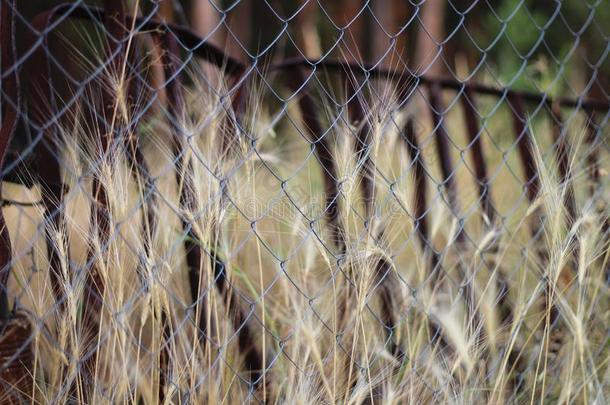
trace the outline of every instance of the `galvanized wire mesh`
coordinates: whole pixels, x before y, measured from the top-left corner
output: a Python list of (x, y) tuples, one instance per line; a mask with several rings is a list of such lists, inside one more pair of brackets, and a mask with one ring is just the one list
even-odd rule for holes
[[(1, 0), (2, 12), (2, 261), (2, 393), (15, 402), (79, 400), (199, 402), (226, 373), (234, 382), (225, 397), (233, 401), (286, 401), (286, 375), (315, 376), (317, 365), (349, 369), (346, 397), (376, 400), (389, 395), (375, 376), (408, 375), (421, 398), (446, 401), (444, 384), (467, 397), (515, 400), (540, 392), (523, 381), (537, 370), (536, 357), (519, 350), (532, 338), (545, 343), (527, 317), (539, 310), (557, 354), (567, 343), (560, 336), (569, 320), (561, 308), (579, 292), (574, 283), (565, 285), (558, 300), (546, 268), (555, 260), (548, 238), (548, 210), (549, 176), (556, 180), (566, 234), (586, 211), (596, 212), (599, 240), (607, 239), (608, 160), (609, 76), (608, 3), (581, 1), (285, 1), (249, 0), (20, 2)], [(445, 315), (462, 311), (470, 348), (486, 361), (464, 376), (454, 369), (447, 381), (428, 366), (433, 356), (464, 362)], [(486, 332), (480, 285), (490, 286), (499, 336), (494, 342)], [(304, 359), (302, 337), (312, 327), (328, 351)], [(607, 357), (607, 327), (591, 331), (595, 354)], [(496, 395), (499, 359), (508, 359), (511, 378)], [(549, 375), (558, 376), (571, 365), (559, 353), (549, 365)], [(530, 312), (513, 308), (520, 293), (541, 304)], [(468, 394), (455, 388), (475, 378), (487, 393)], [(566, 273), (578, 265), (578, 242), (572, 242)], [(547, 398), (561, 390), (560, 379), (545, 382)], [(592, 302), (607, 314), (607, 289)], [(410, 330), (426, 331), (423, 343), (411, 344)], [(361, 327), (371, 340), (357, 346), (354, 333)], [(607, 386), (602, 377), (586, 384)], [(142, 389), (142, 377), (156, 389)], [(608, 265), (591, 260), (591, 269)], [(363, 356), (354, 347), (367, 347)]]

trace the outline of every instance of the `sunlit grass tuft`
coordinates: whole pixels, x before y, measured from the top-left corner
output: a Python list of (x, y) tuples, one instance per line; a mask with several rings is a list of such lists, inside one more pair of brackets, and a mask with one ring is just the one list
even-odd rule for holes
[[(291, 403), (440, 402), (465, 403), (604, 402), (608, 394), (608, 285), (604, 277), (609, 265), (608, 211), (598, 207), (609, 198), (607, 179), (602, 179), (597, 195), (587, 195), (585, 158), (590, 151), (581, 127), (569, 134), (572, 146), (568, 180), (559, 179), (553, 153), (541, 140), (548, 134), (532, 123), (531, 132), (541, 192), (535, 201), (525, 199), (512, 140), (504, 151), (489, 138), (482, 138), (491, 168), (491, 187), (499, 218), (482, 218), (468, 157), (452, 149), (466, 240), (457, 239), (460, 224), (440, 184), (430, 125), (423, 123), (416, 128), (428, 186), (426, 198), (429, 246), (423, 247), (414, 215), (415, 170), (400, 135), (405, 121), (418, 113), (393, 105), (392, 88), (383, 89), (384, 103), (363, 104), (371, 140), (367, 153), (375, 168), (367, 174), (376, 191), (371, 219), (362, 196), (364, 159), (358, 159), (356, 134), (364, 123), (354, 123), (345, 109), (329, 104), (319, 104), (320, 114), (336, 124), (327, 133), (336, 171), (341, 232), (337, 240), (328, 229), (327, 203), (317, 149), (305, 136), (307, 129), (294, 100), (276, 110), (267, 102), (264, 82), (252, 85), (240, 114), (233, 111), (224, 82), (212, 88), (194, 71), (190, 80), (183, 88), (187, 109), (181, 117), (170, 117), (166, 105), (156, 104), (135, 126), (125, 80), (115, 81), (117, 135), (138, 138), (152, 185), (132, 166), (127, 143), (115, 138), (103, 159), (99, 154), (102, 128), (91, 123), (83, 102), (60, 127), (62, 179), (68, 186), (62, 205), (66, 228), (56, 229), (44, 221), (41, 205), (4, 208), (15, 255), (10, 291), (19, 291), (18, 302), (35, 322), (35, 400), (146, 403), (198, 403), (242, 402)], [(83, 293), (91, 267), (93, 262), (104, 285), (98, 337), (83, 328)], [(101, 180), (108, 197), (109, 240), (104, 241), (91, 223), (93, 177)], [(45, 230), (60, 251), (61, 305), (55, 302), (46, 257)], [(185, 239), (206, 252), (199, 264), (199, 298), (193, 301), (186, 258)], [(39, 201), (42, 190), (7, 185), (5, 195), (20, 201)], [(572, 184), (576, 191), (577, 211), (570, 219), (564, 201)], [(467, 137), (449, 115), (446, 125), (458, 144)], [(267, 370), (247, 370), (249, 351), (259, 355)], [(173, 125), (180, 128), (180, 166), (172, 144)], [(84, 372), (85, 357), (97, 357), (95, 373)], [(193, 198), (186, 204), (179, 197), (187, 186)], [(489, 123), (488, 132), (500, 131), (501, 125)], [(156, 219), (153, 224), (146, 221), (149, 211)], [(608, 156), (601, 154), (603, 168)]]

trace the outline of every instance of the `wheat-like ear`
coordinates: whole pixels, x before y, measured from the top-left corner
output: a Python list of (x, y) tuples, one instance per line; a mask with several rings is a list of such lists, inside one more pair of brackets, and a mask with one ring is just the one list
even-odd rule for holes
[[(359, 88), (360, 72), (322, 72), (321, 64), (305, 64), (313, 73), (308, 85), (301, 87), (307, 74), (291, 72), (286, 88), (300, 92), (285, 99), (267, 80), (268, 72), (256, 64), (236, 89), (232, 87), (244, 77), (187, 62), (191, 51), (198, 54), (204, 45), (184, 50), (181, 36), (162, 26), (115, 43), (152, 56), (127, 67), (128, 52), (106, 66), (63, 116), (44, 132), (35, 154), (42, 160), (35, 188), (3, 185), (3, 199), (24, 203), (2, 206), (13, 252), (9, 290), (28, 319), (32, 358), (23, 357), (31, 383), (23, 398), (44, 402), (210, 403), (235, 402), (291, 403), (530, 402), (547, 399), (583, 403), (604, 401), (606, 384), (609, 245), (604, 200), (608, 190), (602, 172), (607, 156), (603, 148), (586, 143), (586, 129), (576, 131), (555, 112), (553, 133), (525, 114), (515, 91), (504, 92), (517, 107), (512, 116), (519, 139), (503, 138), (509, 116), (481, 121), (474, 104), (466, 103), (466, 126), (441, 104), (449, 98), (437, 81), (421, 78), (431, 96), (433, 122), (417, 122), (424, 110), (414, 111), (405, 96), (413, 87), (409, 79), (382, 78)], [(74, 49), (69, 56), (82, 61), (78, 68), (92, 71), (105, 62), (106, 54), (87, 62), (84, 50)], [(347, 106), (314, 86), (359, 94)], [(596, 195), (589, 197), (582, 186), (590, 165), (595, 168)], [(165, 89), (146, 89), (151, 72), (152, 68)], [(472, 101), (471, 89), (460, 86), (460, 95)], [(100, 20), (113, 30), (123, 30), (111, 19)], [(44, 91), (61, 105), (70, 101)], [(492, 103), (481, 97), (482, 112)], [(101, 38), (83, 38), (94, 46)], [(39, 115), (32, 115), (33, 123), (44, 123)]]

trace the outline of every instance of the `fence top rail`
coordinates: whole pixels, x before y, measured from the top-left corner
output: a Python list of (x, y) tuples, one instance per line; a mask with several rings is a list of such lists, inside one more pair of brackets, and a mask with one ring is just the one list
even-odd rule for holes
[[(559, 97), (555, 98), (544, 92), (535, 92), (516, 90), (505, 87), (496, 87), (483, 84), (473, 81), (464, 81), (443, 77), (433, 77), (423, 74), (419, 75), (407, 69), (401, 70), (378, 66), (378, 64), (347, 62), (332, 58), (316, 59), (308, 59), (304, 57), (294, 57), (279, 62), (267, 64), (265, 71), (283, 71), (298, 68), (304, 68), (312, 70), (322, 69), (355, 75), (363, 75), (367, 77), (380, 78), (400, 82), (408, 82), (416, 86), (436, 83), (445, 89), (449, 89), (461, 92), (467, 88), (471, 91), (484, 95), (494, 96), (499, 98), (520, 97), (524, 102), (537, 103), (557, 104), (562, 107), (571, 108), (581, 108), (588, 111), (610, 112), (610, 101), (595, 100), (581, 98)], [(152, 14), (147, 16), (135, 16), (138, 30), (159, 33), (170, 30), (184, 47), (198, 57), (220, 68), (229, 75), (236, 75), (246, 71), (247, 66), (229, 55), (188, 28), (180, 25), (160, 21)], [(72, 18), (102, 22), (107, 18), (105, 10), (100, 7), (64, 3), (40, 14), (46, 16), (49, 26), (59, 17), (64, 18)], [(126, 20), (133, 19), (133, 15), (125, 15)], [(38, 42), (33, 48), (43, 45)]]

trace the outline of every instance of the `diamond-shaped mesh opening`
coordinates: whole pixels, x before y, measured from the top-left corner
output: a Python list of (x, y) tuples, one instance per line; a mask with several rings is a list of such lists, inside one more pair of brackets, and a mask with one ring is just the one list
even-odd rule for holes
[(480, 403), (540, 401), (607, 402), (608, 233), (609, 10), (604, 1), (391, 1), (250, 0), (30, 1), (0, 0), (0, 151), (3, 158), (0, 227), (0, 400), (5, 402), (272, 403), (474, 402)]

